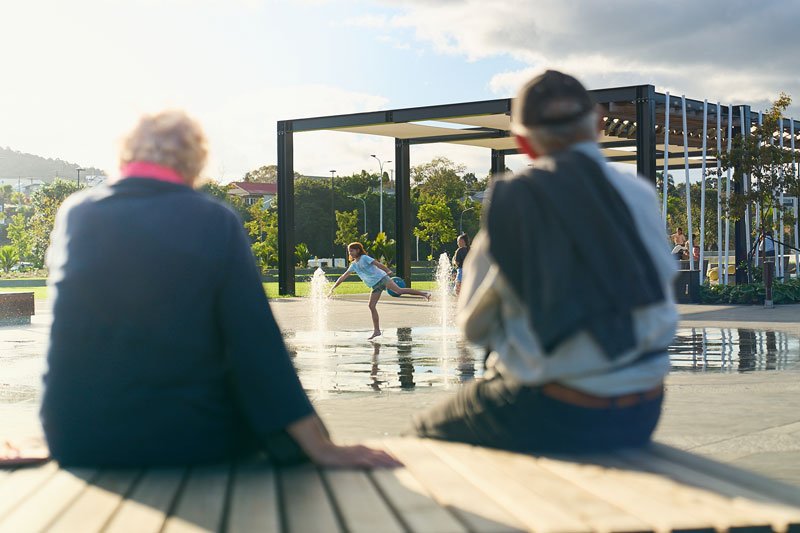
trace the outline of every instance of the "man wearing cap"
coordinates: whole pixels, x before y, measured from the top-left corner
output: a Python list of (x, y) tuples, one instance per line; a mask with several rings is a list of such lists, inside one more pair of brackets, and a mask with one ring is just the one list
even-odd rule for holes
[[(676, 265), (663, 245), (663, 230), (654, 189), (648, 182), (619, 172), (606, 163), (597, 144), (600, 123), (589, 93), (574, 77), (550, 70), (526, 83), (512, 104), (512, 130), (520, 150), (535, 161), (534, 168), (519, 175), (499, 179), (492, 185), (481, 228), (471, 250), (459, 302), (459, 325), (467, 339), (487, 349), (485, 378), (468, 384), (452, 399), (415, 419), (415, 431), (421, 436), (521, 451), (598, 451), (647, 443), (660, 417), (664, 378), (670, 366), (667, 348), (674, 336), (677, 318), (671, 287)], [(615, 254), (607, 253), (607, 235), (615, 235)]]

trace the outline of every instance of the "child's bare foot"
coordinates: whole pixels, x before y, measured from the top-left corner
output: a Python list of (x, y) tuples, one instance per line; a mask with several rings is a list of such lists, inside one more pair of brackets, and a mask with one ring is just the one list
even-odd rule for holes
[(367, 339), (370, 340), (371, 340), (375, 338), (376, 337), (381, 335), (381, 331), (374, 331), (372, 335)]

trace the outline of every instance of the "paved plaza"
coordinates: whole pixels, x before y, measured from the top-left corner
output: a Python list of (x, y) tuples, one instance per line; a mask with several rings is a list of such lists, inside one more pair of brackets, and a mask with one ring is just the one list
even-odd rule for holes
[[(655, 437), (658, 441), (746, 468), (800, 486), (800, 367), (796, 365), (781, 371), (672, 373), (668, 378), (665, 411)], [(314, 402), (335, 438), (348, 441), (398, 435), (406, 429), (413, 414), (453, 394), (455, 385), (446, 390), (382, 393), (369, 392), (328, 395)], [(768, 310), (755, 306), (721, 306), (681, 305), (681, 327), (709, 327), (775, 330), (800, 337), (800, 305), (781, 306)], [(36, 314), (30, 326), (0, 328), (0, 352), (4, 356), (23, 357), (44, 354), (51, 316), (48, 301), (36, 301)], [(384, 298), (379, 305), (382, 328), (430, 326), (436, 314), (436, 304), (408, 298)], [(0, 397), (0, 439), (28, 440), (40, 438), (34, 402)], [(368, 331), (371, 326), (365, 296), (339, 296), (333, 299), (328, 324), (331, 329)], [(273, 300), (272, 308), (282, 329), (301, 330), (313, 323), (309, 302), (299, 297)]]

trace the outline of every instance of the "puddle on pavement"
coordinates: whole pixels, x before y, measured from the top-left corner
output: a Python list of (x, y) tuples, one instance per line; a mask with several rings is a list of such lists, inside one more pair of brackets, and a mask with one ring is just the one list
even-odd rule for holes
[[(349, 331), (319, 334), (314, 332), (289, 332), (285, 338), (294, 357), (294, 363), (304, 387), (318, 397), (332, 392), (359, 391), (398, 391), (422, 388), (447, 388), (482, 375), (484, 352), (460, 340), (456, 328), (444, 330), (434, 327), (389, 329), (373, 342), (367, 340), (369, 331)], [(680, 328), (669, 350), (673, 372), (738, 372), (785, 369), (800, 366), (800, 339), (782, 332), (724, 328)]]
[[(446, 389), (482, 375), (484, 354), (481, 350), (462, 341), (455, 328), (416, 327), (386, 330), (382, 336), (371, 342), (367, 331), (344, 331), (321, 334), (307, 331), (286, 331), (285, 338), (304, 388), (315, 398), (338, 392), (401, 391)], [(800, 367), (800, 338), (780, 332), (759, 330), (727, 328), (680, 328), (669, 350), (673, 372), (724, 372), (777, 371)], [(38, 402), (41, 392), (41, 375), (45, 367), (43, 354), (21, 343), (14, 346), (6, 344), (0, 348), (0, 404), (12, 404)]]

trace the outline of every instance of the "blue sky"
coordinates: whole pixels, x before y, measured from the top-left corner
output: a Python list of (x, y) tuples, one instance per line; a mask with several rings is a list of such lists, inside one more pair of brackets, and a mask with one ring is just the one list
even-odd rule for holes
[[(1, 1), (0, 6), (0, 146), (100, 167), (115, 174), (117, 143), (139, 115), (168, 107), (184, 108), (203, 123), (212, 145), (207, 174), (227, 180), (239, 178), (249, 169), (276, 161), (275, 122), (281, 119), (507, 97), (527, 78), (546, 67), (562, 68), (576, 75), (591, 88), (650, 83), (673, 94), (763, 107), (782, 90), (800, 97), (795, 55), (787, 39), (800, 15), (800, 3), (786, 0), (757, 3), (740, 0), (674, 1), (668, 6), (631, 0), (561, 2), (557, 0), (77, 0)], [(332, 168), (345, 173), (372, 167), (371, 152), (393, 158), (393, 140), (338, 133), (313, 133), (296, 137), (296, 168), (302, 173), (324, 175)], [(412, 165), (445, 154), (482, 176), (489, 168), (487, 149), (433, 145), (413, 149)], [(523, 165), (521, 158), (511, 158), (510, 167)]]

